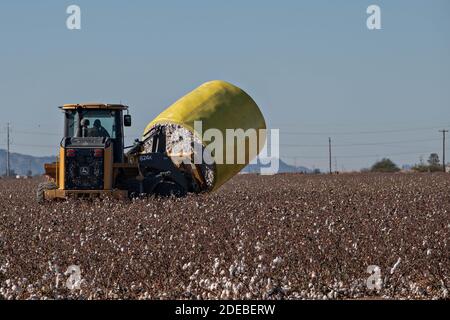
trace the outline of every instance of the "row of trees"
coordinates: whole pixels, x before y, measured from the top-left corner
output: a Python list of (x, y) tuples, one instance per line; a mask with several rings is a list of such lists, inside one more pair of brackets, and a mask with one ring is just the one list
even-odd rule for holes
[[(439, 155), (432, 152), (426, 164), (422, 161), (411, 169), (418, 172), (437, 172), (442, 171), (442, 166), (440, 162)], [(385, 158), (374, 164), (370, 170), (372, 172), (397, 172), (401, 170), (391, 159)]]
[(427, 162), (429, 163), (427, 164), (426, 164), (422, 161), (418, 164), (413, 167), (413, 170), (420, 172), (437, 172), (442, 171), (442, 167), (438, 154), (434, 153), (432, 153), (429, 158)]

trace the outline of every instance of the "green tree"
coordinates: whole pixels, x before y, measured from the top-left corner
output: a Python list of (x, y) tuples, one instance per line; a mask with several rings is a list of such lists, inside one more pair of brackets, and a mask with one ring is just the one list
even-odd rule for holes
[(413, 170), (419, 172), (437, 172), (442, 171), (442, 168), (440, 164), (440, 160), (438, 154), (434, 153), (432, 153), (427, 161), (428, 165), (425, 164), (421, 158), (421, 162), (413, 167)]
[(437, 153), (432, 153), (429, 158), (428, 161), (430, 167), (440, 166), (440, 161), (439, 157)]
[(382, 160), (377, 162), (372, 166), (371, 171), (374, 172), (396, 172), (400, 171), (399, 167), (392, 161), (391, 160), (387, 158), (383, 158)]

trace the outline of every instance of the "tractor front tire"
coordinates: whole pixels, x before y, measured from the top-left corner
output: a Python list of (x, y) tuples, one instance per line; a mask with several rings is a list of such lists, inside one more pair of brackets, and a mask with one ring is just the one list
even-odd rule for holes
[(37, 194), (37, 201), (40, 205), (41, 204), (45, 202), (45, 191), (48, 190), (54, 190), (58, 188), (56, 184), (52, 182), (46, 182), (38, 185)]
[(160, 197), (172, 197), (170, 196), (179, 197), (183, 197), (187, 195), (187, 193), (185, 189), (178, 184), (172, 181), (164, 181), (160, 183), (154, 188), (154, 189), (152, 193), (153, 194)]

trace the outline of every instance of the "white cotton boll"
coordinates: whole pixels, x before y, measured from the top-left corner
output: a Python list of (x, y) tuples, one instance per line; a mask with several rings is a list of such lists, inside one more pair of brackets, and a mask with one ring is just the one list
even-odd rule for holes
[(397, 262), (396, 262), (392, 268), (391, 267), (390, 273), (393, 274), (399, 265), (401, 261), (401, 258), (398, 258)]
[(238, 285), (233, 285), (232, 288), (233, 293), (236, 297), (238, 295), (240, 290), (240, 286)]
[(282, 259), (281, 257), (277, 257), (273, 260), (273, 264), (276, 265), (280, 264), (282, 263)]
[(222, 300), (227, 299), (228, 299), (228, 298), (230, 294), (229, 290), (225, 289), (226, 290), (223, 290), (220, 297)]
[(218, 284), (217, 283), (213, 283), (211, 284), (209, 289), (211, 290), (209, 291), (214, 291), (218, 288)]
[(194, 275), (193, 273), (189, 279), (192, 281), (196, 279), (200, 271), (201, 270), (196, 270), (194, 273)]
[(215, 271), (219, 268), (220, 264), (220, 262), (218, 258), (215, 258), (213, 268), (214, 272)]
[(226, 290), (227, 288), (228, 290), (232, 288), (233, 285), (231, 281), (227, 281), (224, 286)]
[(230, 277), (233, 277), (235, 274), (236, 268), (234, 264), (232, 264), (229, 268), (229, 273)]
[(431, 249), (428, 249), (426, 255), (427, 253), (427, 256), (431, 255), (432, 251)]
[(184, 270), (186, 270), (192, 266), (192, 263), (190, 262), (185, 264), (184, 264), (182, 268)]

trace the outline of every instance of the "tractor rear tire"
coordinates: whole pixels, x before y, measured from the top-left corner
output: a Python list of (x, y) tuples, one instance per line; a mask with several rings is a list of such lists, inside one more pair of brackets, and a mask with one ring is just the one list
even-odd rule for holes
[(56, 184), (52, 182), (44, 182), (46, 183), (41, 183), (38, 185), (37, 194), (37, 201), (40, 205), (41, 204), (45, 202), (45, 191), (48, 190), (54, 190), (58, 188)]

